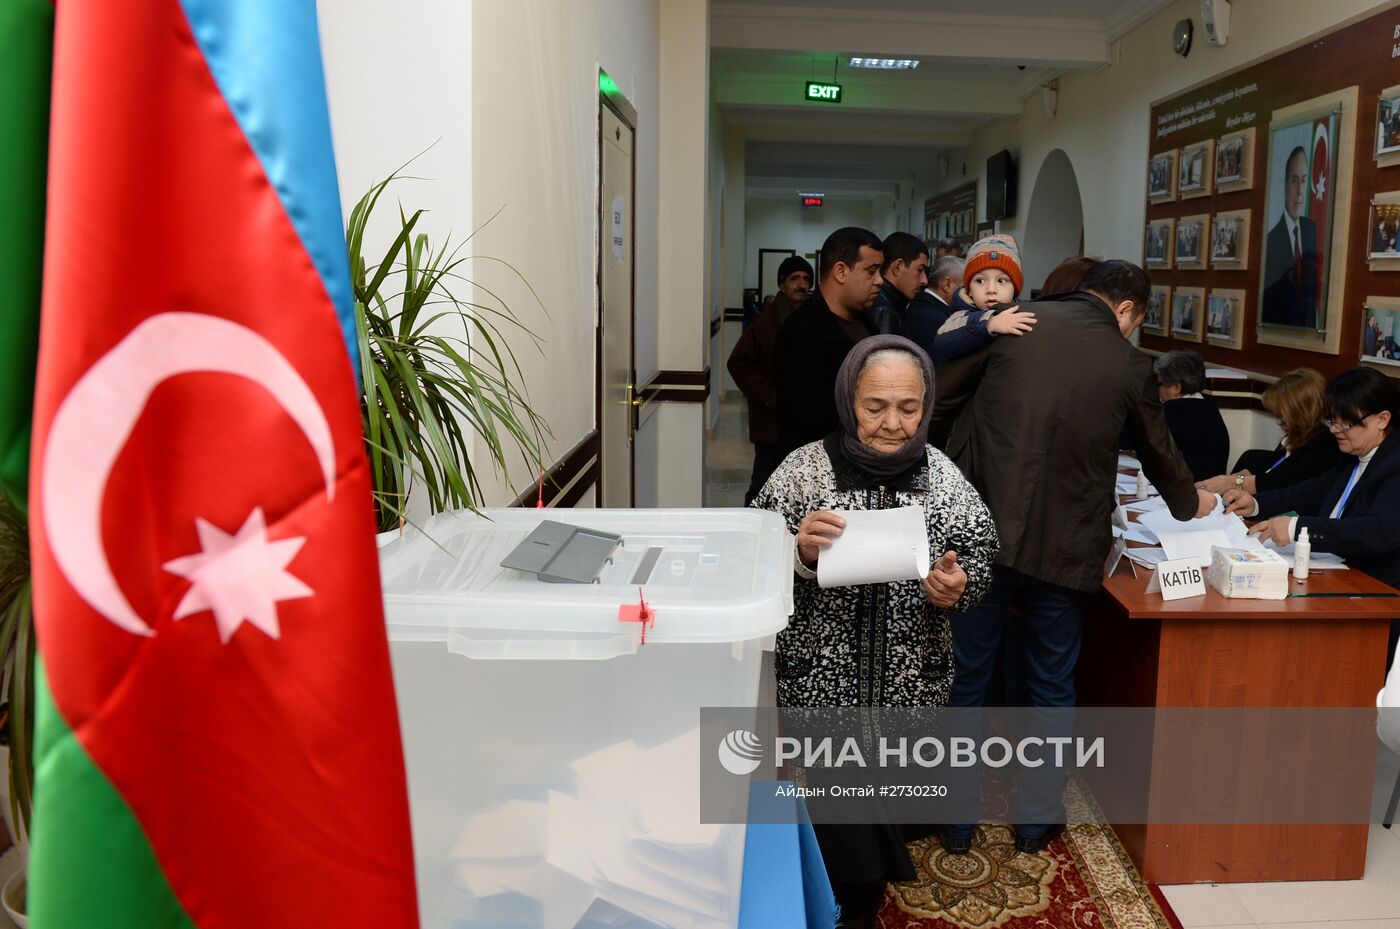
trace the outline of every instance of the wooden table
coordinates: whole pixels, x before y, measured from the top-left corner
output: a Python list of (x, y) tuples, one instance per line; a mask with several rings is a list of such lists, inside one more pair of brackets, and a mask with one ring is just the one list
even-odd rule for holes
[[(1084, 648), (1077, 668), (1080, 706), (1171, 707), (1372, 707), (1384, 679), (1389, 620), (1400, 614), (1400, 598), (1291, 598), (1283, 600), (1226, 599), (1208, 586), (1206, 595), (1164, 603), (1160, 595), (1144, 593), (1151, 571), (1138, 566), (1135, 578), (1125, 560), (1085, 607)], [(1363, 877), (1369, 825), (1226, 825), (1128, 824), (1114, 827), (1147, 881), (1165, 883), (1354, 879)], [(1395, 593), (1392, 588), (1356, 570), (1313, 571), (1303, 585), (1290, 580), (1290, 589), (1313, 593)], [(1152, 762), (1154, 794), (1162, 781), (1160, 757)]]

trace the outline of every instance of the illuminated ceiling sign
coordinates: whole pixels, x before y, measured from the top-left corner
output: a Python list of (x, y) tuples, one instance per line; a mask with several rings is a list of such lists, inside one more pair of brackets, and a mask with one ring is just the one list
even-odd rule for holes
[(842, 98), (842, 85), (835, 83), (828, 83), (812, 81), (807, 81), (806, 85), (805, 100), (836, 103), (840, 103)]
[(849, 60), (852, 68), (859, 68), (889, 70), (912, 70), (918, 67), (920, 62), (916, 59), (854, 57)]

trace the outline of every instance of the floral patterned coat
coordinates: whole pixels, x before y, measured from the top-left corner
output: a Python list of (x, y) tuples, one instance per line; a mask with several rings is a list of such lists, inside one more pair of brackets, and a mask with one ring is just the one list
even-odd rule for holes
[[(778, 634), (775, 659), (780, 707), (946, 706), (953, 678), (951, 633), (947, 613), (926, 600), (917, 580), (821, 589), (809, 570), (795, 566), (794, 613), (788, 627)], [(924, 510), (932, 560), (952, 548), (967, 576), (967, 587), (954, 609), (965, 612), (988, 591), (999, 542), (992, 516), (978, 494), (948, 457), (928, 446), (924, 463), (897, 477), (883, 480), (868, 475), (842, 453), (837, 435), (792, 451), (751, 504), (780, 514), (795, 535), (803, 518), (815, 510), (866, 510), (918, 506)]]

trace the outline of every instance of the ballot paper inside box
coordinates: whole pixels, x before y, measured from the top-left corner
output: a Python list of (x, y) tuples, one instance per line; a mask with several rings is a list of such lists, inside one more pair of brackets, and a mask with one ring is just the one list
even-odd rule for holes
[[(751, 707), (757, 700), (761, 654), (791, 613), (793, 543), (780, 517), (757, 510), (511, 510), (439, 516), (381, 547), (381, 574), (406, 760), (422, 924), (433, 929), (479, 929), (504, 925), (534, 929), (615, 926), (732, 929), (737, 919), (745, 827), (699, 822), (699, 709), (706, 706)], [(500, 564), (547, 516), (623, 539), (593, 584), (554, 583)], [(639, 623), (619, 621), (619, 607), (639, 602), (639, 586), (654, 618), (642, 645)]]

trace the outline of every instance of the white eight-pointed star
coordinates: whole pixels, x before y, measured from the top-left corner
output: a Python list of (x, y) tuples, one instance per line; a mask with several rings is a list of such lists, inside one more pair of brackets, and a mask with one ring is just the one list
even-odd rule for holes
[(243, 622), (249, 622), (274, 639), (280, 638), (276, 602), (311, 596), (315, 591), (284, 569), (306, 541), (303, 536), (268, 542), (264, 512), (259, 508), (254, 509), (236, 534), (230, 535), (202, 518), (196, 518), (196, 526), (203, 552), (171, 560), (163, 565), (165, 570), (190, 580), (192, 585), (177, 607), (173, 618), (180, 619), (207, 610), (212, 610), (222, 643), (227, 643)]

